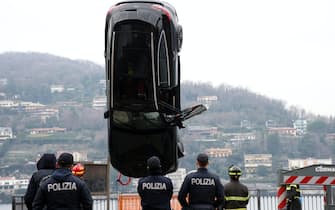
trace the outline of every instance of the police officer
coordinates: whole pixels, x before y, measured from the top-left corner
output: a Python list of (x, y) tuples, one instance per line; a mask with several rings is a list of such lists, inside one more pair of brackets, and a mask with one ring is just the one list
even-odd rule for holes
[(29, 184), (26, 192), (24, 196), (24, 200), (28, 210), (32, 210), (32, 204), (38, 188), (42, 179), (52, 174), (55, 169), (56, 165), (56, 158), (55, 154), (50, 153), (46, 153), (42, 155), (42, 157), (38, 160), (37, 165), (37, 167), (38, 171), (34, 172), (29, 182)]
[(178, 195), (178, 199), (181, 205), (183, 210), (213, 210), (222, 204), (224, 196), (223, 187), (221, 182), (218, 176), (208, 171), (207, 167), (208, 165), (208, 158), (207, 154), (201, 153), (197, 157), (197, 161), (196, 163), (198, 168), (196, 172), (193, 172), (187, 175), (184, 180)]
[(302, 208), (300, 198), (300, 186), (296, 184), (290, 184), (286, 186), (287, 204), (287, 210), (301, 210)]
[(72, 154), (68, 153), (62, 153), (59, 157), (57, 163), (57, 167), (50, 177), (43, 181), (41, 183), (34, 200), (33, 205), (33, 210), (42, 210), (45, 205), (47, 209), (66, 209), (81, 210), (79, 209), (88, 210), (92, 210), (92, 204), (93, 202), (90, 191), (84, 181), (77, 177), (72, 174), (71, 169), (73, 162), (73, 158)]
[(147, 165), (149, 176), (145, 177), (139, 179), (138, 184), (137, 190), (141, 198), (141, 202), (142, 210), (171, 210), (170, 203), (171, 198), (173, 193), (173, 187), (171, 179), (162, 175), (160, 160), (157, 156), (153, 156), (147, 160)]
[(230, 182), (224, 185), (225, 200), (224, 205), (225, 210), (246, 210), (246, 209), (249, 199), (248, 187), (239, 182), (239, 178), (242, 174), (242, 172), (240, 168), (236, 166), (232, 166), (228, 168), (228, 173), (230, 177)]

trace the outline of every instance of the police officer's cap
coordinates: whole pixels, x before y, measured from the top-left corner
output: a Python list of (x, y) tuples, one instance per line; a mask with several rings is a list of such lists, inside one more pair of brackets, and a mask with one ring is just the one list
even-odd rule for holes
[(197, 160), (198, 162), (202, 164), (207, 164), (208, 162), (208, 155), (204, 153), (200, 153), (199, 155), (198, 153)]
[(160, 169), (161, 167), (160, 159), (156, 156), (154, 156), (150, 157), (147, 161), (147, 165), (150, 170), (155, 169)]
[(59, 156), (58, 160), (58, 164), (62, 166), (73, 165), (73, 155), (69, 153), (63, 153)]

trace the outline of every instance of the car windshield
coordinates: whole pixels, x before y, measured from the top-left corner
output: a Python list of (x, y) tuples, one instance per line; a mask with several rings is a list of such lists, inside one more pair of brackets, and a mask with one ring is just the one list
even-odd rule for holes
[(124, 111), (114, 110), (113, 113), (113, 121), (114, 125), (120, 127), (120, 128), (136, 130), (149, 130), (165, 128), (166, 124), (158, 112), (134, 112)]
[(117, 31), (115, 35), (114, 68), (114, 95), (116, 104), (128, 103), (130, 102), (135, 103), (145, 103), (153, 100), (152, 66), (151, 45), (151, 37), (150, 33), (147, 33), (135, 31)]

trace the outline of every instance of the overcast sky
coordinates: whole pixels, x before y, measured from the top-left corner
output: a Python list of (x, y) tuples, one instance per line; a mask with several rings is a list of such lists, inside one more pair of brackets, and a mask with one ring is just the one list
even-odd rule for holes
[[(222, 83), (237, 87), (242, 87), (254, 92), (273, 98), (283, 100), (289, 105), (294, 105), (317, 114), (328, 115), (335, 115), (335, 75), (335, 0), (208, 0), (204, 1), (170, 0), (171, 4), (175, 6), (184, 31), (184, 40), (181, 53), (182, 71), (182, 80), (209, 82), (216, 86)], [(105, 16), (109, 8), (118, 1), (94, 0), (0, 0), (0, 53), (10, 51), (27, 51), (48, 53), (73, 59), (86, 59), (103, 65), (104, 61), (103, 53), (104, 49), (104, 30)]]

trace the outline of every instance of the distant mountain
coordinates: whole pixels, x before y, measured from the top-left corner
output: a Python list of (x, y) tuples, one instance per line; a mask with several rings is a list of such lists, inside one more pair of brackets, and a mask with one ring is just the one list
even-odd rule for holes
[[(55, 84), (59, 84), (76, 89), (75, 99), (72, 95), (63, 96), (68, 100), (78, 100), (80, 94), (82, 100), (89, 100), (96, 95), (105, 94), (97, 87), (99, 81), (105, 78), (104, 71), (104, 67), (89, 61), (75, 60), (43, 53), (28, 53), (12, 52), (8, 53), (0, 54), (0, 78), (8, 78), (8, 86), (4, 89), (0, 88), (0, 92), (5, 91), (9, 97), (19, 95), (21, 99), (33, 101), (38, 101), (46, 103), (53, 103), (57, 100), (65, 100), (60, 97), (50, 97), (50, 85)], [(204, 114), (201, 120), (210, 124), (220, 124), (224, 126), (240, 126), (241, 120), (246, 120), (251, 122), (256, 125), (264, 125), (266, 120), (273, 120), (282, 125), (289, 125), (302, 114), (307, 114), (302, 110), (292, 107), (288, 110), (283, 101), (273, 99), (257, 94), (253, 93), (246, 89), (232, 87), (223, 84), (217, 88), (205, 83), (183, 82), (182, 87), (182, 106), (185, 107), (191, 104), (196, 104), (198, 96), (218, 96), (218, 101), (212, 104), (210, 110)], [(196, 122), (196, 120), (191, 121)]]
[(100, 65), (98, 65), (92, 62), (84, 60), (72, 60), (67, 58), (55, 56), (50, 54), (36, 53), (29, 53), (11, 52), (9, 53), (0, 54), (0, 77), (4, 77), (15, 80), (30, 80), (36, 82), (43, 82), (58, 83), (77, 82), (80, 77), (78, 77), (79, 73), (81, 75), (104, 74), (104, 68)]
[(96, 86), (99, 80), (104, 79), (104, 67), (89, 61), (83, 60), (72, 60), (67, 58), (41, 53), (29, 53), (11, 52), (9, 53), (0, 54), (0, 78), (6, 78), (8, 81), (7, 86), (0, 88), (0, 92), (6, 92), (8, 98), (19, 96), (22, 100), (37, 101), (44, 103), (50, 103), (55, 102), (47, 95), (50, 95), (50, 85), (62, 85), (66, 88), (71, 88), (81, 92), (87, 92), (91, 95), (96, 93)]

